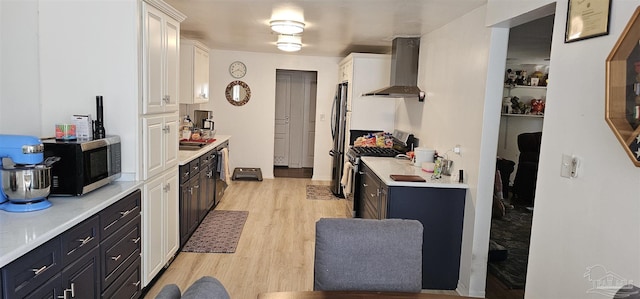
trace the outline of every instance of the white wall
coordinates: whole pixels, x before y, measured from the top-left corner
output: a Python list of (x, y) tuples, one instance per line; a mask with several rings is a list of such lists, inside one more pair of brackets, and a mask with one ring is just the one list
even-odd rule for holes
[[(503, 67), (508, 34), (505, 29), (492, 36), (492, 31), (484, 26), (486, 14), (486, 7), (481, 7), (429, 34), (422, 36), (419, 63), (419, 86), (428, 93), (425, 102), (421, 103), (414, 99), (407, 99), (400, 101), (397, 107), (397, 128), (413, 132), (420, 140), (420, 146), (434, 148), (441, 154), (445, 154), (457, 144), (462, 145), (461, 157), (448, 152), (448, 157), (454, 161), (454, 175), (460, 168), (464, 170), (465, 181), (470, 187), (467, 191), (460, 274), (458, 289), (460, 293), (484, 297), (486, 265), (490, 220), (491, 191), (493, 180), (492, 172), (495, 167), (495, 159), (501, 97), (501, 84), (492, 90), (485, 89), (488, 79), (490, 46), (493, 38), (501, 42), (504, 52), (502, 59)], [(482, 127), (484, 117), (492, 119), (488, 128)], [(489, 112), (485, 111), (485, 105), (494, 106)], [(482, 139), (484, 131), (490, 131), (484, 139)], [(499, 73), (503, 73), (502, 67), (498, 63)], [(486, 96), (492, 92), (498, 96)]]
[(2, 1), (2, 75), (0, 101), (0, 132), (8, 134), (29, 134), (41, 137), (54, 136), (54, 124), (69, 122), (72, 114), (89, 114), (96, 115), (95, 96), (101, 94), (104, 98), (105, 125), (107, 134), (120, 135), (122, 139), (122, 173), (136, 173), (138, 162), (138, 59), (138, 3), (134, 0), (121, 1), (101, 0), (90, 1), (74, 0), (42, 0), (38, 1)]
[[(273, 169), (276, 69), (317, 71), (317, 89), (314, 167), (313, 180), (331, 180), (331, 158), (328, 153), (332, 146), (330, 127), (331, 107), (338, 78), (338, 65), (340, 57), (317, 57), (292, 54), (274, 54), (234, 51), (212, 50), (210, 54), (210, 103), (200, 105), (200, 109), (212, 110), (217, 133), (233, 136), (230, 142), (230, 167), (260, 167), (264, 178), (273, 178)], [(243, 61), (247, 67), (247, 75), (241, 80), (247, 83), (251, 90), (251, 98), (245, 106), (234, 106), (227, 102), (224, 94), (227, 84), (234, 80), (228, 73), (229, 64), (237, 60)]]
[[(526, 298), (611, 298), (612, 294), (598, 294), (602, 289), (594, 289), (594, 279), (606, 274), (614, 274), (625, 280), (632, 280), (636, 286), (640, 284), (640, 202), (638, 196), (640, 189), (640, 170), (634, 166), (604, 120), (605, 102), (605, 60), (640, 1), (634, 0), (612, 1), (609, 35), (566, 44), (563, 40), (567, 10), (567, 1), (557, 1), (551, 54), (550, 83), (547, 95), (548, 103), (545, 117), (537, 187), (526, 289)], [(570, 179), (559, 177), (562, 153), (579, 156), (582, 162), (578, 178)], [(592, 276), (585, 277), (589, 267), (602, 266), (608, 273), (594, 271)]]
[(38, 54), (38, 2), (34, 0), (17, 1), (0, 1), (0, 134), (15, 134), (40, 135), (41, 120), (39, 63)]

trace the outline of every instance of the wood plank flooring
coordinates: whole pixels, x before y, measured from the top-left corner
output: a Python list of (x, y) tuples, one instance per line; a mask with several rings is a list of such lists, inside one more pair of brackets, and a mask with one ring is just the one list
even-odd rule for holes
[[(325, 217), (350, 217), (350, 213), (344, 200), (306, 200), (306, 184), (330, 184), (328, 183), (296, 178), (276, 178), (259, 181), (234, 181), (227, 190), (221, 202), (215, 209), (222, 210), (248, 210), (249, 214), (235, 253), (230, 254), (212, 253), (196, 253), (180, 252), (172, 263), (149, 290), (144, 298), (154, 298), (165, 284), (175, 283), (183, 291), (196, 280), (205, 275), (216, 277), (221, 281), (233, 299), (254, 299), (259, 293), (278, 291), (304, 291), (313, 289), (313, 263), (315, 236), (315, 221)], [(428, 291), (433, 293), (456, 294), (456, 291)]]

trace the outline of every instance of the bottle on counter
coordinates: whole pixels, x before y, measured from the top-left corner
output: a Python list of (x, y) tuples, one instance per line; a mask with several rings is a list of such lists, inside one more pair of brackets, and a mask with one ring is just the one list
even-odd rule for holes
[(191, 135), (193, 128), (193, 124), (189, 116), (190, 115), (185, 115), (181, 126), (182, 138), (180, 139), (184, 139), (188, 140), (191, 139)]

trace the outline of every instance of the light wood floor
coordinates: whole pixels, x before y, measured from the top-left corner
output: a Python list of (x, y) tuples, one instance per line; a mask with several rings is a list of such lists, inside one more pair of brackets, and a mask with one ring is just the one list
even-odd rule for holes
[[(196, 280), (204, 275), (214, 276), (221, 281), (233, 299), (254, 299), (259, 293), (278, 291), (304, 291), (313, 289), (313, 265), (315, 234), (315, 222), (321, 218), (330, 217), (351, 217), (344, 200), (306, 200), (306, 184), (330, 184), (328, 183), (296, 178), (277, 178), (261, 181), (234, 181), (226, 191), (223, 199), (216, 209), (221, 210), (248, 210), (249, 214), (235, 253), (231, 254), (180, 252), (175, 259), (144, 297), (153, 299), (165, 284), (176, 283), (183, 291)], [(433, 291), (445, 294), (456, 294), (455, 291)]]

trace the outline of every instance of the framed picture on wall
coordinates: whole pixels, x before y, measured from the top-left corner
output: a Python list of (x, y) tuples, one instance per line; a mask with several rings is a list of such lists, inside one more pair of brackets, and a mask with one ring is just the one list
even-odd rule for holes
[(565, 43), (567, 43), (599, 36), (607, 35), (609, 31), (609, 22), (610, 16), (611, 0), (569, 0), (568, 5), (565, 38)]

